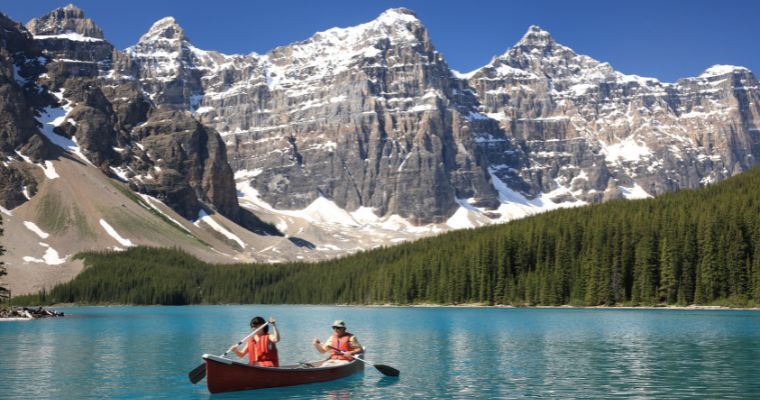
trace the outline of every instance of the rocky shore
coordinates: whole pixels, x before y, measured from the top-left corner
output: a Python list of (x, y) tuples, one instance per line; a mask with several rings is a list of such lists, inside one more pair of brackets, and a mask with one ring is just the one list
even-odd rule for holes
[(9, 320), (29, 320), (52, 317), (63, 317), (65, 313), (45, 309), (42, 307), (33, 308), (21, 307), (12, 307), (8, 308), (0, 309), (0, 321)]

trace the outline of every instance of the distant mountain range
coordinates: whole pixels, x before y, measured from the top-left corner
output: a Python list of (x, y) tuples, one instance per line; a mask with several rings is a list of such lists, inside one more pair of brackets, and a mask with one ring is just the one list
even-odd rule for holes
[(756, 77), (747, 68), (715, 65), (699, 76), (670, 83), (619, 73), (610, 66), (558, 44), (549, 33), (533, 25), (513, 47), (480, 69), (464, 74), (451, 70), (413, 11), (392, 8), (366, 24), (323, 31), (304, 41), (273, 49), (265, 54), (231, 55), (195, 48), (173, 17), (158, 20), (134, 45), (120, 52), (106, 40), (100, 27), (71, 4), (22, 25), (0, 15), (0, 91), (3, 95), (0, 108), (0, 204), (4, 217), (11, 284), (23, 292), (35, 289), (49, 280), (66, 280), (82, 266), (66, 257), (82, 250), (142, 244), (181, 247), (209, 261), (270, 261), (321, 259), (455, 229), (496, 223), (555, 208), (577, 206), (621, 198), (643, 198), (683, 188), (695, 188), (733, 176), (754, 165), (760, 154), (760, 93)]

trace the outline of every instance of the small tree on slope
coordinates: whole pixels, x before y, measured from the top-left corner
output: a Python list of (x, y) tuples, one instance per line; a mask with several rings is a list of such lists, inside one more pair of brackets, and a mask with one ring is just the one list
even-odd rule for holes
[[(1, 280), (3, 276), (7, 275), (7, 271), (4, 262), (0, 261), (0, 302), (7, 300), (10, 296), (10, 291), (3, 285)], [(3, 234), (2, 223), (2, 217), (0, 217), (0, 238)], [(0, 244), (0, 256), (4, 255), (5, 249)]]

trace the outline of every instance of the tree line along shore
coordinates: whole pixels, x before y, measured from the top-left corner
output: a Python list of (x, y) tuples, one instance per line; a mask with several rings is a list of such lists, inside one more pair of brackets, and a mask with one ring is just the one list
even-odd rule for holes
[(123, 252), (82, 253), (86, 268), (75, 280), (34, 295), (13, 298), (15, 304), (77, 303), (82, 304), (168, 304), (274, 303), (297, 304), (475, 304), (527, 306), (625, 306), (686, 305), (752, 307), (760, 306), (760, 166), (732, 178), (702, 189), (680, 191), (645, 200), (616, 201), (580, 208), (557, 210), (500, 225), (450, 232), (443, 235), (317, 263), (209, 265), (177, 249), (133, 248)]

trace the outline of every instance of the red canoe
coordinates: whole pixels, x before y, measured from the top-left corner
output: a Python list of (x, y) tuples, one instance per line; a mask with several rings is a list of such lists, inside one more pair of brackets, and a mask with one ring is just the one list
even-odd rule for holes
[(207, 354), (203, 356), (206, 366), (206, 378), (208, 389), (211, 393), (215, 393), (257, 389), (297, 385), (328, 381), (342, 378), (363, 370), (365, 364), (356, 360), (341, 365), (322, 367), (325, 360), (306, 364), (282, 366), (277, 368), (253, 366), (240, 362), (212, 355)]

